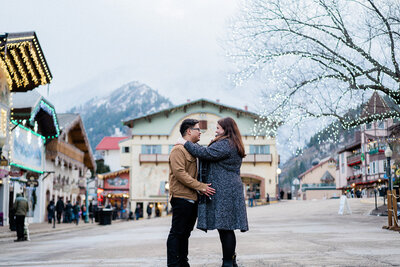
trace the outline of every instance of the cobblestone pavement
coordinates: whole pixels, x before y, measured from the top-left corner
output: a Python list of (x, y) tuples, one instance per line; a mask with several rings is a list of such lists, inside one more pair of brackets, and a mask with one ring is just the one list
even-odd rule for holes
[[(349, 199), (353, 214), (344, 216), (337, 215), (340, 199), (333, 200), (307, 201), (288, 201), (268, 206), (261, 206), (248, 209), (250, 231), (245, 233), (237, 232), (237, 250), (239, 266), (392, 266), (400, 266), (400, 234), (393, 231), (383, 230), (382, 226), (387, 224), (387, 217), (379, 217), (367, 215), (374, 207), (373, 199)], [(171, 217), (162, 217), (153, 219), (118, 223), (108, 226), (99, 226), (95, 225), (72, 228), (68, 230), (33, 234), (30, 241), (14, 243), (10, 238), (0, 238), (0, 266), (152, 266), (166, 266), (166, 243)], [(221, 266), (221, 251), (217, 231), (206, 233), (195, 229), (190, 240), (190, 266)]]

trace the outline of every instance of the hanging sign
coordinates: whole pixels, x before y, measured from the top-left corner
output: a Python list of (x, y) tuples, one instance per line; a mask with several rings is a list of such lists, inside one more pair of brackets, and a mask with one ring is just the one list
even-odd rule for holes
[(18, 167), (23, 169), (32, 171), (40, 173), (43, 173), (44, 157), (44, 137), (19, 124), (13, 122), (16, 126), (12, 133), (12, 142), (11, 157), (11, 161), (10, 165)]

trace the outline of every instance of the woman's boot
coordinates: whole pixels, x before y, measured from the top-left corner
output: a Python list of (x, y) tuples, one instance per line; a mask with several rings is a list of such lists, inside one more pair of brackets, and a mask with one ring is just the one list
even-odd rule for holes
[(236, 260), (236, 253), (235, 253), (232, 258), (233, 259), (233, 263), (232, 266), (234, 267), (238, 267)]
[(227, 261), (227, 259), (223, 259), (223, 262), (221, 267), (233, 267), (233, 261), (232, 259), (228, 259)]

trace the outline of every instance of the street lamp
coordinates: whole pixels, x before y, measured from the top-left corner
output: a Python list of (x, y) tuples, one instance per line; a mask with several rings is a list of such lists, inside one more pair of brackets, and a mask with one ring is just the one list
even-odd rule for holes
[(390, 163), (393, 152), (392, 151), (390, 148), (389, 144), (387, 144), (385, 151), (385, 156), (387, 159), (387, 170), (386, 168), (387, 175), (389, 182), (389, 190), (393, 190), (393, 188), (391, 176), (391, 165)]
[[(390, 228), (392, 225), (392, 211), (393, 213), (392, 207), (393, 203), (392, 199), (393, 187), (391, 175), (391, 166), (390, 161), (393, 153), (388, 143), (385, 150), (385, 156), (387, 159), (387, 165), (386, 172), (388, 179), (388, 190), (387, 194), (388, 204), (387, 209), (388, 207), (388, 227)], [(397, 216), (397, 214), (394, 215)]]
[(295, 198), (297, 201), (298, 190), (297, 186), (299, 186), (300, 182), (298, 178), (295, 178), (292, 182), (293, 186), (294, 184), (295, 190), (292, 190), (296, 192)]

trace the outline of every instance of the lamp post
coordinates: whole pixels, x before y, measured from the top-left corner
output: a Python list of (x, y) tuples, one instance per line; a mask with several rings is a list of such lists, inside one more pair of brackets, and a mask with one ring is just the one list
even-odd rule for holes
[(296, 189), (292, 191), (295, 191), (295, 199), (297, 200), (298, 191), (298, 187), (300, 183), (300, 182), (298, 178), (294, 178), (296, 179), (293, 179), (292, 184), (293, 184), (295, 188)]
[(385, 156), (387, 159), (387, 165), (386, 172), (388, 179), (388, 184), (387, 197), (388, 207), (387, 205), (388, 213), (388, 227), (392, 227), (392, 203), (393, 205), (392, 198), (393, 186), (392, 182), (391, 173), (391, 165), (390, 163), (393, 151), (390, 149), (390, 147), (388, 143), (385, 150)]
[(279, 180), (279, 176), (281, 173), (282, 172), (280, 168), (278, 167), (276, 171), (276, 181), (278, 192), (277, 191), (278, 199), (279, 201), (280, 199), (280, 187)]
[(86, 191), (85, 204), (86, 208), (85, 219), (85, 223), (89, 223), (89, 204), (88, 197), (89, 183), (90, 179), (92, 176), (91, 172), (88, 170), (85, 175), (86, 183)]
[(168, 210), (169, 194), (168, 195), (169, 191), (169, 185), (168, 180), (165, 184), (165, 192), (167, 197), (166, 202), (166, 215), (170, 214), (169, 213)]

